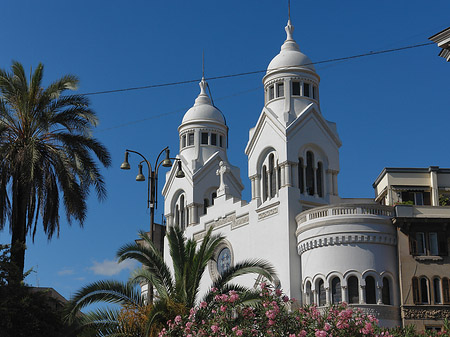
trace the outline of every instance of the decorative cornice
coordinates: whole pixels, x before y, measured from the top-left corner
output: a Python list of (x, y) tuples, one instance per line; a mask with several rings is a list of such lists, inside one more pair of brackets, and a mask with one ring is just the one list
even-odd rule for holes
[(418, 320), (428, 319), (433, 320), (437, 320), (450, 319), (450, 305), (445, 305), (441, 306), (402, 306), (402, 315), (405, 319)]
[(298, 251), (299, 255), (300, 255), (309, 250), (329, 246), (345, 245), (350, 244), (380, 244), (394, 246), (396, 245), (396, 239), (395, 235), (388, 234), (384, 233), (379, 234), (377, 233), (345, 233), (345, 235), (340, 233), (338, 234), (333, 234), (325, 235), (305, 240), (298, 244)]
[(220, 218), (205, 223), (205, 230), (203, 230), (194, 234), (194, 239), (197, 241), (202, 239), (207, 231), (212, 227), (215, 229), (221, 228), (230, 225), (231, 230), (244, 226), (249, 224), (249, 213), (244, 214), (237, 217), (235, 212), (232, 213)]

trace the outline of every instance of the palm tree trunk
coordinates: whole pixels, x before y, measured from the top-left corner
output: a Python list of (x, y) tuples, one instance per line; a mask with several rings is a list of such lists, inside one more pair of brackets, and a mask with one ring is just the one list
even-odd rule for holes
[(23, 183), (21, 183), (19, 178), (15, 177), (13, 178), (12, 195), (13, 193), (12, 207), (11, 228), (12, 232), (11, 245), (11, 263), (17, 268), (18, 272), (10, 276), (9, 283), (17, 285), (23, 280), (24, 263), (26, 244), (26, 232), (27, 224), (26, 226), (27, 212), (27, 203), (29, 196), (26, 192), (26, 189)]

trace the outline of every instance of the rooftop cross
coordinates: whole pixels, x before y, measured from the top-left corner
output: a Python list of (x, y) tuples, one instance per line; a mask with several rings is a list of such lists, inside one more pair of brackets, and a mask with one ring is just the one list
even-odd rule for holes
[(220, 183), (219, 187), (217, 191), (217, 196), (225, 195), (229, 193), (229, 189), (228, 185), (225, 184), (224, 179), (224, 175), (229, 172), (230, 172), (230, 168), (222, 161), (221, 160), (219, 164), (219, 168), (216, 172), (216, 175), (220, 176)]

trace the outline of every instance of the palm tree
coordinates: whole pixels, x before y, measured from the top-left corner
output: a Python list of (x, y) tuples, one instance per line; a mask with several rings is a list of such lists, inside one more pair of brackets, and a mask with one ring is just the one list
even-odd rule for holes
[[(79, 80), (74, 76), (66, 75), (52, 83), (46, 88), (42, 87), (43, 65), (39, 64), (28, 82), (23, 66), (18, 62), (12, 61), (11, 73), (0, 69), (0, 230), (3, 230), (8, 218), (11, 235), (11, 261), (17, 265), (23, 277), (26, 237), (32, 233), (33, 239), (36, 232), (38, 219), (40, 214), (44, 231), (50, 240), (55, 233), (59, 235), (60, 223), (59, 211), (62, 198), (69, 225), (75, 219), (82, 227), (88, 210), (86, 202), (91, 186), (94, 186), (99, 200), (105, 199), (106, 193), (104, 181), (94, 157), (107, 167), (111, 162), (110, 156), (106, 148), (91, 136), (92, 127), (97, 125), (97, 117), (89, 107), (89, 100), (83, 95), (60, 95), (66, 91), (76, 89)], [(16, 282), (21, 280), (10, 280)]]
[[(122, 284), (122, 290), (114, 281), (99, 283), (95, 283), (80, 290), (69, 303), (68, 310), (68, 317), (74, 317), (79, 310), (92, 303), (102, 301), (112, 303), (119, 303), (123, 307), (129, 306), (135, 311), (141, 311), (142, 302), (138, 302), (130, 290), (124, 291), (126, 286), (148, 283), (152, 285), (156, 291), (155, 301), (151, 305), (142, 336), (155, 335), (169, 320), (173, 320), (176, 316), (185, 314), (197, 304), (200, 287), (200, 281), (206, 269), (208, 262), (213, 259), (215, 250), (224, 240), (224, 235), (212, 235), (212, 228), (207, 232), (198, 248), (195, 240), (185, 238), (182, 231), (177, 227), (172, 227), (166, 232), (174, 271), (173, 275), (160, 252), (144, 232), (140, 232), (141, 244), (133, 243), (125, 245), (118, 250), (117, 255), (120, 261), (131, 259), (139, 261), (143, 267), (133, 272), (128, 285)], [(249, 289), (239, 285), (229, 284), (237, 276), (253, 273), (261, 275), (272, 281), (275, 276), (275, 270), (269, 263), (261, 260), (248, 260), (236, 264), (220, 276), (212, 285), (220, 292), (235, 290), (242, 294), (242, 301), (255, 301), (255, 293)], [(86, 325), (95, 324), (99, 327), (106, 322), (115, 324), (115, 333), (122, 331), (124, 323), (117, 319), (121, 316), (117, 313), (108, 317), (100, 315), (91, 316), (85, 321)]]

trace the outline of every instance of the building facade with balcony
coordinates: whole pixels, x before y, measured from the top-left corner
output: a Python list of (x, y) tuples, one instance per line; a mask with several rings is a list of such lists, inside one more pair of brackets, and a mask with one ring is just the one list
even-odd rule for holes
[[(396, 223), (396, 202), (436, 205), (442, 192), (440, 188), (440, 169), (433, 168), (431, 172), (393, 172), (398, 169), (385, 169), (375, 183), (376, 197), (372, 199), (343, 199), (338, 196), (337, 176), (339, 172), (339, 150), (341, 143), (335, 123), (328, 121), (321, 112), (319, 88), (320, 79), (311, 61), (300, 49), (293, 37), (294, 28), (289, 19), (285, 28), (287, 37), (281, 47), (280, 53), (272, 59), (263, 78), (264, 92), (263, 107), (255, 126), (249, 132), (249, 139), (245, 151), (248, 158), (248, 178), (251, 183), (251, 201), (241, 199), (242, 184), (239, 169), (230, 163), (227, 156), (228, 127), (224, 115), (206, 94), (207, 82), (203, 79), (200, 84), (200, 93), (191, 109), (187, 111), (179, 128), (180, 151), (177, 156), (182, 162), (185, 179), (175, 179), (176, 167), (167, 173), (163, 194), (165, 198), (165, 216), (168, 226), (177, 226), (183, 229), (186, 236), (201, 241), (209, 228), (226, 236), (226, 241), (215, 251), (215, 260), (211, 261), (201, 283), (201, 293), (206, 292), (218, 275), (236, 262), (247, 259), (265, 259), (276, 267), (278, 279), (274, 284), (301, 304), (316, 304), (321, 307), (335, 303), (346, 302), (376, 316), (384, 326), (396, 326), (404, 322), (403, 293), (406, 286), (402, 277), (402, 261), (399, 257), (399, 241), (403, 239)], [(248, 287), (256, 286), (263, 280), (250, 276), (243, 276), (236, 281)], [(165, 249), (165, 258), (170, 265), (170, 253)], [(440, 277), (443, 290), (445, 276), (443, 271)], [(450, 271), (448, 261), (443, 259), (443, 268), (447, 267)], [(418, 183), (422, 177), (427, 184)]]
[(397, 250), (400, 303), (402, 326), (413, 324), (422, 330), (440, 330), (445, 319), (450, 319), (450, 259), (448, 255), (450, 242), (450, 209), (449, 205), (450, 177), (450, 170), (432, 166), (428, 168), (385, 168), (374, 183), (376, 198), (379, 202), (395, 205), (395, 210), (392, 220), (397, 232)]

